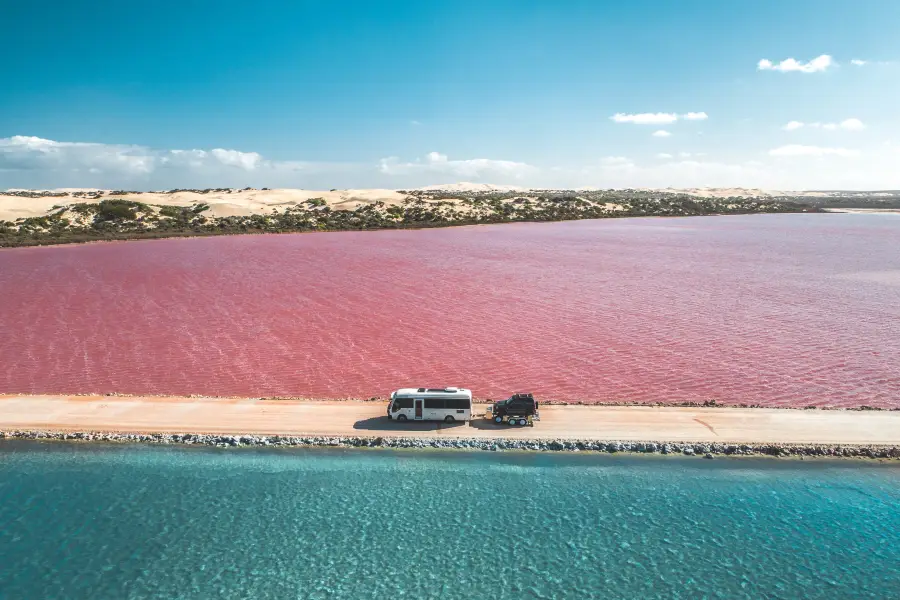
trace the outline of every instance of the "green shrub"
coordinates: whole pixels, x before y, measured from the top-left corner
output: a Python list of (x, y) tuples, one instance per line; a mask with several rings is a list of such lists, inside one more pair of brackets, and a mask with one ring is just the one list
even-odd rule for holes
[(178, 219), (183, 217), (187, 211), (186, 207), (174, 206), (159, 206), (159, 214), (163, 216), (174, 218)]
[(142, 206), (138, 203), (126, 200), (114, 199), (102, 200), (98, 205), (98, 210), (94, 221), (104, 221), (133, 220), (137, 218), (137, 210)]

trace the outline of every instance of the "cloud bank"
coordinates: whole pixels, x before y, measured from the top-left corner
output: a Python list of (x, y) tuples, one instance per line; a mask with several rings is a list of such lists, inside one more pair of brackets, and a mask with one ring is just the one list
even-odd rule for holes
[(649, 113), (631, 114), (617, 113), (610, 118), (615, 122), (620, 123), (649, 124), (668, 124), (673, 123), (678, 119), (678, 115), (674, 113)]
[(70, 187), (148, 190), (217, 187), (287, 187), (313, 189), (383, 188), (404, 189), (461, 180), (539, 188), (748, 187), (783, 189), (900, 189), (900, 172), (897, 168), (900, 146), (886, 143), (864, 149), (794, 144), (750, 151), (754, 160), (740, 160), (693, 151), (648, 152), (644, 159), (613, 155), (584, 163), (539, 165), (515, 160), (487, 158), (457, 158), (435, 151), (413, 160), (391, 157), (361, 162), (331, 163), (271, 159), (256, 152), (222, 148), (178, 150), (155, 149), (140, 145), (64, 142), (25, 136), (0, 138), (0, 188), (48, 189)]
[(131, 189), (156, 189), (222, 187), (305, 187), (315, 189), (329, 189), (335, 187), (365, 187), (425, 185), (449, 178), (462, 178), (476, 180), (493, 179), (517, 181), (536, 172), (537, 168), (522, 162), (481, 158), (455, 160), (438, 152), (432, 152), (420, 159), (405, 161), (391, 157), (368, 163), (332, 163), (269, 159), (258, 153), (221, 148), (184, 150), (180, 149), (164, 150), (135, 145), (55, 141), (31, 136), (0, 137), (0, 188), (34, 188), (77, 187)]
[(143, 188), (190, 187), (219, 187), (253, 185), (260, 183), (302, 180), (310, 174), (344, 170), (345, 166), (299, 161), (280, 161), (267, 159), (255, 152), (244, 152), (232, 149), (216, 148), (209, 150), (162, 150), (136, 145), (56, 141), (32, 136), (14, 136), (0, 139), (0, 184), (4, 187), (116, 187), (139, 186)]

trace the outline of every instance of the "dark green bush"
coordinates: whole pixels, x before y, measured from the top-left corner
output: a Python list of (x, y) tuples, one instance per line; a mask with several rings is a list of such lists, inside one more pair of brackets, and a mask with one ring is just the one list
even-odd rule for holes
[(137, 218), (137, 210), (142, 208), (142, 204), (126, 200), (116, 199), (111, 199), (107, 200), (102, 200), (98, 205), (97, 213), (95, 216), (95, 221), (104, 221), (133, 220)]

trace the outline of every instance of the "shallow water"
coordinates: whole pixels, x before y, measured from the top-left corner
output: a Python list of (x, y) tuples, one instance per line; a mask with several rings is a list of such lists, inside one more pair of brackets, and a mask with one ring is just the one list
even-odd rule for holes
[(397, 387), (458, 385), (472, 388), (478, 398), (495, 398), (528, 390), (547, 400), (667, 402), (706, 401), (768, 405), (900, 406), (900, 220), (898, 215), (799, 214), (680, 218), (648, 218), (471, 227), (431, 230), (222, 237), (3, 250), (0, 256), (0, 392), (64, 393), (101, 392), (259, 396), (382, 397)]
[(134, 446), (88, 446), (15, 442), (0, 445), (0, 596), (7, 598), (589, 598), (895, 598), (900, 587), (900, 468), (896, 465), (843, 462), (554, 455), (327, 450), (281, 451), (186, 449)]

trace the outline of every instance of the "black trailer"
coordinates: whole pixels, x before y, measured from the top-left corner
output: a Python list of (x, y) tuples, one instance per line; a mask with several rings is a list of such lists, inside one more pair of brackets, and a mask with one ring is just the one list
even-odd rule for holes
[(509, 398), (494, 403), (488, 407), (487, 417), (492, 419), (495, 423), (500, 424), (527, 426), (534, 426), (534, 421), (539, 419), (539, 405), (531, 393), (516, 393)]

